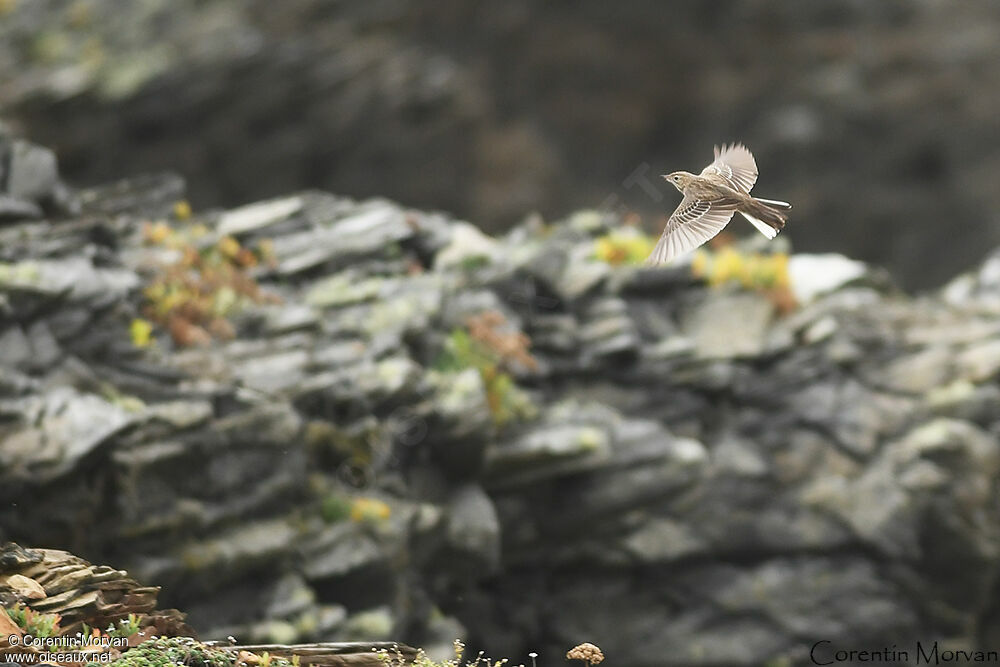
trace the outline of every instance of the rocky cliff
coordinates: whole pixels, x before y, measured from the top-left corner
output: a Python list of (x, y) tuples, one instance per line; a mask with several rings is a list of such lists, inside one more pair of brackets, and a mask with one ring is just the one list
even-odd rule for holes
[(68, 550), (127, 569), (137, 581), (162, 586), (161, 603), (189, 611), (188, 621), (207, 639), (237, 634), (243, 642), (394, 639), (435, 647), (461, 634), (494, 653), (517, 657), (533, 650), (552, 665), (570, 645), (592, 640), (615, 665), (752, 665), (775, 659), (799, 663), (817, 640), (848, 648), (945, 638), (965, 647), (1000, 645), (996, 587), (1000, 542), (997, 433), (1000, 426), (1000, 256), (920, 299), (902, 294), (879, 272), (837, 255), (759, 255), (751, 246), (700, 256), (695, 265), (650, 269), (630, 263), (643, 238), (612, 215), (586, 211), (552, 223), (534, 219), (498, 238), (484, 236), (468, 223), (379, 199), (357, 201), (321, 192), (303, 192), (224, 211), (189, 212), (180, 178), (149, 175), (74, 193), (62, 188), (42, 148), (6, 140), (9, 173), (19, 173), (0, 234), (0, 538)]
[(743, 0), (713, 3), (631, 0), (610, 10), (603, 0), (551, 3), (517, 0), (484, 5), (450, 0), (429, 5), (418, 0), (351, 0), (319, 5), (309, 0), (198, 1), (34, 0), (4, 3), (0, 25), (0, 111), (29, 135), (57, 149), (76, 182), (101, 182), (151, 170), (179, 170), (188, 178), (195, 204), (230, 206), (311, 186), (359, 197), (388, 196), (418, 207), (450, 210), (492, 230), (505, 229), (533, 209), (551, 217), (577, 208), (596, 207), (610, 195), (645, 216), (652, 230), (667, 205), (636, 184), (636, 169), (659, 173), (706, 165), (712, 144), (741, 139), (753, 148), (762, 168), (761, 195), (795, 202), (802, 224), (795, 233), (801, 250), (841, 252), (889, 267), (904, 286), (936, 287), (1000, 242), (994, 213), (1000, 206), (996, 183), (1000, 74), (994, 35), (1000, 11), (996, 3), (829, 0), (819, 3)]

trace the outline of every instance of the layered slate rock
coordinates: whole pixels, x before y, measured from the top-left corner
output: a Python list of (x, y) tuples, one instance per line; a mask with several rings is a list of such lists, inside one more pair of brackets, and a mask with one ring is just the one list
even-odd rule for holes
[(15, 543), (6, 543), (0, 550), (0, 602), (6, 608), (23, 605), (38, 613), (58, 615), (60, 632), (70, 636), (83, 630), (85, 624), (93, 628), (105, 628), (133, 615), (142, 619), (142, 627), (153, 627), (162, 637), (193, 632), (183, 621), (184, 615), (176, 610), (156, 610), (158, 587), (140, 585), (124, 571), (105, 566), (96, 566), (65, 551), (46, 549), (27, 549)]
[[(0, 229), (0, 534), (9, 540), (66, 547), (166, 587), (161, 600), (184, 610), (203, 637), (266, 643), (396, 639), (449, 651), (453, 633), (466, 634), (493, 654), (560, 653), (586, 639), (624, 664), (759, 664), (771, 660), (802, 661), (816, 639), (877, 645), (935, 636), (982, 647), (1000, 641), (994, 591), (1000, 555), (1000, 514), (996, 486), (1000, 399), (1000, 290), (995, 257), (941, 291), (914, 298), (896, 291), (880, 273), (841, 257), (792, 255), (799, 306), (787, 313), (764, 292), (702, 283), (683, 265), (658, 269), (608, 265), (595, 257), (595, 239), (622, 226), (616, 216), (586, 213), (548, 224), (528, 223), (497, 239), (478, 234), (466, 223), (377, 200), (360, 202), (319, 192), (298, 193), (173, 225), (203, 224), (211, 240), (230, 233), (245, 244), (271, 239), (275, 262), (255, 269), (254, 280), (281, 299), (249, 307), (232, 320), (235, 338), (179, 349), (165, 332), (154, 332), (155, 345), (137, 349), (128, 337), (157, 248), (143, 243), (142, 223), (166, 216), (182, 193), (178, 179), (159, 175), (80, 192), (86, 216), (10, 222)], [(474, 325), (498, 348), (488, 362), (455, 352)]]
[(557, 4), (518, 0), (483, 5), (450, 1), (432, 21), (422, 0), (345, 0), (319, 8), (310, 0), (271, 2), (176, 0), (87, 0), (82, 4), (35, 0), (4, 5), (0, 34), (0, 113), (34, 137), (57, 149), (74, 180), (89, 183), (168, 168), (181, 170), (191, 180), (192, 200), (219, 207), (286, 195), (305, 184), (360, 196), (386, 196), (426, 208), (442, 208), (494, 229), (506, 228), (534, 210), (554, 214), (599, 203), (635, 209), (657, 221), (673, 195), (657, 190), (657, 173), (703, 166), (714, 143), (750, 138), (770, 194), (794, 201), (797, 242), (819, 253), (834, 250), (889, 265), (901, 283), (923, 288), (938, 285), (1000, 241), (1000, 232), (988, 212), (1000, 210), (1000, 191), (994, 184), (1000, 139), (992, 110), (1000, 107), (1000, 69), (990, 28), (1000, 19), (996, 3), (734, 0), (725, 11), (709, 12), (699, 3), (674, 5), (669, 12), (650, 0), (608, 14), (605, 0)]

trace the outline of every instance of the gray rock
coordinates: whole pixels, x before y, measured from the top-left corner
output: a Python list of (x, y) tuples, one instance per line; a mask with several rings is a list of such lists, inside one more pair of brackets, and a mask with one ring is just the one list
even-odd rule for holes
[(948, 347), (935, 345), (913, 354), (902, 357), (879, 369), (873, 380), (885, 388), (896, 391), (921, 394), (944, 385), (950, 381), (955, 363), (952, 351)]
[(317, 370), (322, 369), (339, 370), (359, 364), (369, 358), (368, 350), (364, 341), (359, 339), (335, 342), (320, 346), (313, 350), (310, 359), (311, 366)]
[(286, 198), (254, 203), (228, 211), (219, 217), (216, 228), (218, 235), (238, 235), (257, 231), (282, 220), (302, 210), (303, 201), (299, 196)]
[[(258, 577), (254, 591), (244, 591), (234, 587), (219, 591), (189, 606), (186, 611), (188, 621), (207, 629), (202, 637), (223, 642), (230, 636), (239, 637), (241, 642), (253, 642), (270, 643), (280, 641), (314, 641), (323, 637), (322, 633), (333, 629), (346, 618), (346, 609), (336, 605), (320, 605), (315, 602), (316, 595), (296, 572), (281, 575)], [(241, 610), (237, 618), (232, 616), (233, 608)]]
[(375, 363), (365, 364), (356, 370), (356, 380), (360, 393), (370, 399), (377, 405), (384, 402), (409, 398), (417, 389), (422, 379), (422, 368), (406, 356), (397, 356), (379, 360)]
[(916, 508), (908, 492), (901, 487), (894, 477), (892, 468), (886, 462), (870, 468), (855, 478), (830, 475), (816, 479), (812, 485), (803, 490), (802, 499), (806, 504), (821, 508), (847, 521), (855, 535), (895, 558), (919, 556), (920, 548)]
[(32, 353), (32, 367), (38, 370), (45, 370), (57, 363), (63, 354), (58, 343), (45, 321), (37, 321), (28, 329), (27, 336), (30, 341)]
[(465, 328), (469, 317), (475, 316), (487, 311), (494, 311), (501, 314), (505, 321), (520, 329), (519, 319), (492, 290), (464, 290), (449, 296), (443, 305), (442, 316), (442, 324), (446, 329)]
[(496, 445), (487, 451), (487, 471), (498, 484), (522, 483), (600, 468), (611, 456), (611, 445), (609, 435), (598, 427), (587, 425), (555, 425), (536, 428), (514, 441)]
[(298, 547), (303, 560), (302, 571), (307, 580), (314, 581), (343, 577), (354, 571), (384, 560), (386, 556), (372, 537), (367, 535), (360, 524), (352, 522), (344, 522), (328, 527), (308, 540), (301, 542)]
[(0, 398), (11, 398), (28, 394), (39, 390), (40, 383), (26, 375), (8, 368), (3, 368), (0, 372)]
[(271, 335), (280, 335), (297, 331), (312, 329), (319, 326), (319, 316), (313, 308), (307, 305), (289, 304), (280, 306), (271, 306), (260, 309), (264, 319), (264, 331)]
[(627, 314), (627, 307), (623, 299), (607, 298), (596, 300), (588, 304), (580, 315), (582, 322), (577, 334), (577, 339), (583, 347), (581, 358), (588, 365), (595, 360), (622, 355), (631, 355), (637, 353), (639, 345), (639, 338), (634, 324)]
[(37, 219), (43, 217), (43, 212), (40, 206), (32, 201), (28, 201), (9, 196), (10, 195), (0, 194), (0, 221), (13, 221), (27, 219)]
[[(676, 437), (662, 433), (642, 443), (643, 455), (637, 460), (593, 474), (586, 483), (586, 498), (566, 510), (567, 524), (585, 525), (596, 516), (639, 509), (674, 496), (701, 479), (706, 469), (708, 456), (704, 446), (696, 440)], [(615, 458), (631, 459), (628, 449), (620, 446), (615, 452)]]
[(975, 385), (970, 382), (960, 380), (947, 385), (938, 387), (929, 392), (926, 399), (929, 408), (935, 415), (973, 422), (981, 425), (991, 422), (1000, 410), (1000, 389), (993, 384)]
[(611, 267), (606, 263), (592, 258), (593, 250), (591, 244), (578, 244), (571, 249), (567, 257), (567, 263), (563, 271), (555, 280), (553, 286), (554, 290), (564, 301), (571, 303), (599, 287), (612, 273)]
[(903, 332), (903, 340), (910, 345), (954, 344), (965, 345), (972, 343), (984, 342), (1000, 334), (1000, 324), (990, 318), (981, 318), (977, 316), (972, 316), (957, 323), (953, 318), (937, 318), (932, 322), (919, 321), (915, 322)]
[(708, 544), (694, 533), (690, 527), (675, 520), (663, 517), (656, 517), (645, 520), (640, 526), (625, 537), (622, 542), (623, 548), (641, 562), (649, 564), (670, 562), (706, 552)]
[(531, 327), (530, 331), (533, 349), (556, 352), (567, 354), (575, 352), (577, 348), (578, 321), (572, 314), (562, 313), (535, 314), (531, 320)]
[[(430, 637), (438, 604), (483, 641), (556, 652), (586, 638), (627, 664), (796, 664), (807, 661), (811, 634), (842, 643), (943, 635), (972, 645), (972, 628), (991, 628), (1000, 525), (996, 485), (999, 394), (993, 268), (982, 267), (957, 302), (934, 292), (915, 299), (837, 278), (797, 311), (779, 316), (762, 294), (695, 285), (687, 268), (608, 267), (589, 258), (593, 235), (615, 229), (619, 216), (586, 214), (564, 223), (529, 222), (496, 241), (442, 215), (407, 211), (385, 201), (358, 202), (317, 192), (200, 217), (247, 238), (273, 237), (282, 267), (253, 275), (284, 302), (253, 307), (236, 319), (237, 338), (198, 349), (177, 349), (159, 335), (156, 345), (137, 350), (128, 341), (128, 322), (140, 315), (150, 249), (141, 244), (140, 222), (166, 215), (182, 191), (169, 179), (151, 178), (83, 192), (87, 219), (14, 223), (1, 228), (0, 309), (0, 531), (48, 545), (85, 535), (89, 551), (129, 555), (125, 564), (151, 583), (163, 584), (203, 629), (285, 641), (317, 641), (366, 632)], [(506, 331), (528, 334), (540, 369), (511, 372), (517, 383), (501, 392), (474, 360), (445, 372), (438, 363), (442, 345), (468, 316), (491, 309), (504, 315)], [(391, 499), (388, 518), (349, 517), (355, 499)], [(503, 424), (494, 412), (503, 394), (529, 409)]]
[(837, 330), (837, 323), (836, 319), (830, 316), (826, 316), (819, 319), (808, 326), (802, 333), (802, 340), (807, 344), (814, 344), (825, 341), (835, 334)]
[(685, 315), (681, 324), (681, 329), (685, 336), (694, 342), (696, 355), (702, 358), (727, 358), (759, 355), (767, 348), (767, 332), (773, 316), (773, 306), (761, 296), (751, 293), (730, 293), (711, 297)]
[(71, 471), (99, 448), (108, 444), (110, 439), (138, 419), (135, 415), (98, 397), (79, 393), (69, 388), (57, 388), (43, 395), (3, 401), (0, 411), (13, 417), (15, 425), (7, 430), (0, 453), (5, 473), (14, 479), (28, 477), (43, 481), (53, 480)]
[(956, 360), (958, 372), (962, 378), (977, 382), (982, 382), (995, 376), (1000, 369), (1000, 341), (987, 341), (970, 347), (961, 353)]
[(860, 456), (867, 456), (874, 452), (882, 436), (893, 433), (905, 423), (915, 405), (912, 401), (882, 393), (874, 393), (855, 381), (849, 380), (839, 384), (827, 384), (817, 383), (805, 388), (787, 400), (797, 415), (806, 422), (825, 425), (834, 436), (842, 447)]
[[(741, 571), (725, 567), (706, 571), (693, 584), (694, 592), (706, 595), (722, 608), (760, 615), (773, 620), (776, 631), (772, 636), (776, 639), (786, 633), (796, 635), (802, 632), (822, 632), (824, 637), (846, 641), (859, 636), (867, 636), (874, 622), (883, 623), (886, 615), (893, 615), (892, 625), (895, 630), (905, 632), (915, 627), (915, 618), (871, 564), (857, 559), (839, 561), (792, 559), (771, 561)], [(833, 565), (842, 574), (835, 583), (817, 574)], [(844, 589), (850, 590), (852, 603), (839, 603)]]
[(444, 431), (441, 435), (449, 441), (463, 440), (472, 437), (483, 437), (493, 430), (484, 386), (479, 372), (474, 369), (468, 369), (459, 373), (434, 376), (430, 380), (437, 386), (437, 395), (435, 399), (435, 411), (442, 421)]
[(180, 545), (180, 562), (185, 565), (188, 575), (194, 577), (207, 572), (225, 572), (224, 578), (212, 582), (212, 589), (224, 588), (226, 584), (251, 569), (269, 563), (274, 563), (288, 552), (290, 542), (295, 535), (295, 528), (287, 520), (278, 519), (249, 523), (206, 540)]
[(819, 296), (836, 290), (865, 276), (869, 270), (865, 264), (836, 254), (812, 255), (798, 254), (790, 257), (788, 267), (789, 281), (797, 303), (808, 304)]
[(140, 283), (138, 276), (130, 270), (95, 267), (91, 261), (80, 256), (56, 261), (39, 261), (34, 263), (38, 273), (35, 284), (42, 289), (58, 293), (65, 292), (69, 294), (71, 300), (96, 302), (102, 299), (122, 299), (132, 290), (138, 287)]
[(478, 484), (464, 484), (453, 491), (448, 502), (446, 529), (447, 545), (463, 556), (452, 564), (476, 577), (497, 571), (500, 566), (500, 554), (501, 532), (498, 516), (491, 500)]
[(21, 140), (15, 140), (10, 147), (8, 168), (2, 179), (6, 184), (6, 192), (14, 198), (29, 201), (39, 201), (51, 195), (58, 180), (57, 164), (55, 154), (49, 149)]
[(451, 242), (454, 227), (451, 220), (440, 214), (408, 211), (408, 220), (412, 222), (416, 232), (413, 243), (424, 256), (434, 256)]
[(254, 517), (269, 516), (288, 508), (302, 493), (301, 481), (306, 467), (304, 446), (300, 438), (301, 419), (286, 403), (270, 402), (215, 419), (207, 431), (192, 429), (161, 440), (154, 439), (140, 429), (129, 435), (132, 440), (112, 453), (110, 462), (119, 490), (115, 498), (118, 530), (133, 537), (163, 536), (181, 530), (198, 533), (222, 524), (245, 523)]
[(294, 389), (300, 386), (305, 376), (304, 372), (310, 358), (306, 351), (298, 350), (296, 351), (283, 351), (244, 360), (234, 365), (232, 372), (246, 386), (265, 393), (275, 395)]
[(730, 362), (721, 360), (709, 361), (683, 359), (679, 364), (671, 367), (673, 380), (683, 385), (705, 390), (714, 391), (725, 390), (732, 386), (735, 382), (737, 372), (735, 366)]
[(86, 214), (111, 216), (129, 214), (147, 219), (159, 219), (171, 215), (174, 205), (185, 197), (185, 180), (178, 175), (171, 173), (155, 173), (131, 177), (111, 183), (80, 191), (79, 196), (82, 211)]
[(306, 295), (306, 304), (320, 308), (344, 306), (360, 302), (373, 300), (383, 295), (387, 295), (397, 290), (399, 286), (393, 281), (387, 281), (381, 278), (373, 278), (361, 279), (357, 276), (349, 273), (342, 273), (327, 278), (314, 285)]
[(423, 331), (429, 320), (437, 316), (442, 307), (443, 299), (443, 289), (437, 278), (431, 275), (415, 278), (405, 281), (392, 279), (372, 278), (357, 281), (346, 275), (338, 274), (316, 284), (307, 295), (308, 302), (317, 307), (338, 308), (336, 314), (327, 316), (323, 322), (324, 328), (340, 337), (347, 335), (360, 335), (371, 337), (382, 334), (395, 336), (393, 343), (398, 342), (398, 337), (409, 331)]
[(181, 430), (192, 428), (205, 424), (214, 416), (212, 405), (206, 401), (175, 401), (155, 404), (147, 407), (146, 414), (150, 420), (158, 420), (164, 422), (174, 429)]
[(769, 465), (752, 444), (742, 439), (734, 437), (728, 437), (716, 443), (712, 451), (712, 463), (721, 475), (729, 474), (741, 477), (758, 478), (765, 476), (770, 472)]
[(379, 200), (373, 200), (358, 207), (357, 212), (345, 216), (330, 225), (328, 232), (330, 237), (338, 240), (341, 247), (340, 252), (348, 252), (361, 255), (384, 250), (387, 245), (411, 237), (415, 230), (406, 222), (405, 213), (391, 203)]
[(393, 639), (393, 633), (396, 626), (396, 620), (391, 610), (387, 607), (380, 607), (351, 614), (337, 633), (337, 640), (342, 641), (388, 641)]
[(635, 267), (622, 269), (614, 274), (609, 283), (612, 287), (612, 291), (628, 294), (654, 295), (659, 296), (671, 291), (693, 286), (695, 280), (688, 265), (682, 264), (677, 266), (667, 265), (655, 267)]
[(308, 586), (303, 578), (295, 574), (286, 574), (276, 583), (266, 607), (266, 614), (268, 618), (288, 618), (307, 610), (311, 607), (316, 599), (316, 593)]
[(499, 245), (497, 241), (485, 235), (475, 227), (467, 223), (458, 223), (453, 225), (448, 243), (436, 255), (434, 266), (436, 270), (449, 269), (464, 266), (469, 266), (473, 263), (493, 263), (499, 255)]
[(687, 357), (693, 354), (695, 347), (692, 340), (684, 336), (671, 336), (673, 337), (663, 338), (653, 345), (645, 346), (642, 350), (642, 355), (644, 359), (652, 361), (659, 361)]
[(10, 368), (25, 370), (31, 366), (33, 355), (31, 343), (21, 328), (15, 325), (6, 329), (0, 336), (0, 365)]
[(331, 223), (324, 224), (312, 230), (283, 236), (274, 240), (274, 253), (279, 264), (277, 270), (280, 275), (292, 275), (329, 263), (355, 257), (385, 253), (390, 245), (412, 236), (414, 231), (406, 222), (403, 212), (394, 206), (380, 201), (372, 201), (358, 208), (350, 214)]

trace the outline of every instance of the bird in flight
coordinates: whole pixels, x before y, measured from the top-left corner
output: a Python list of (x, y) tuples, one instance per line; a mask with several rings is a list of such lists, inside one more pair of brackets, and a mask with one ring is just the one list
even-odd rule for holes
[(688, 252), (701, 245), (719, 233), (729, 222), (736, 212), (740, 213), (763, 234), (772, 240), (785, 225), (790, 204), (786, 202), (752, 197), (749, 193), (757, 179), (758, 171), (753, 154), (739, 142), (728, 146), (715, 147), (715, 160), (697, 175), (684, 171), (678, 171), (662, 176), (683, 194), (683, 199), (668, 220), (661, 237), (646, 262), (653, 265), (663, 263)]

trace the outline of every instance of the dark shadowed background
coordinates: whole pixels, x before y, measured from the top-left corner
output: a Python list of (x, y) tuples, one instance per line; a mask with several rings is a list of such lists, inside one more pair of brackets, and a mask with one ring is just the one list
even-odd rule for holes
[(497, 231), (535, 211), (554, 217), (575, 208), (600, 206), (611, 193), (641, 214), (647, 229), (658, 232), (662, 213), (677, 202), (673, 192), (657, 203), (637, 185), (622, 185), (637, 167), (648, 164), (651, 173), (704, 166), (714, 143), (741, 139), (754, 150), (761, 170), (758, 194), (793, 201), (797, 209), (787, 235), (799, 251), (839, 251), (886, 266), (909, 289), (936, 286), (1000, 241), (1000, 119), (1000, 4), (943, 0), (781, 2), (773, 0), (607, 2), (603, 0), (482, 2), (397, 0), (203, 2), (180, 0), (123, 3), (106, 0), (8, 2), (0, 27), (0, 111), (15, 128), (58, 150), (66, 177), (85, 185), (144, 170), (175, 169), (186, 175), (195, 207), (231, 205), (310, 186), (356, 196), (385, 195), (412, 206), (442, 208)]

